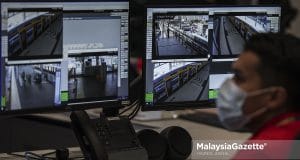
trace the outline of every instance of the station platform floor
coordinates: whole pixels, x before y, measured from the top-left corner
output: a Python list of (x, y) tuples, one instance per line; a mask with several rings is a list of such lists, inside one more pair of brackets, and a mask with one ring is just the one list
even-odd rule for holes
[[(92, 98), (95, 98), (109, 96), (117, 96), (117, 72), (113, 72), (115, 73), (107, 73), (106, 82), (100, 82), (102, 81), (96, 79), (96, 77), (87, 77), (79, 76), (81, 77), (76, 77), (77, 81), (77, 87), (76, 94), (71, 92), (69, 88), (69, 98), (72, 99)], [(71, 81), (74, 81), (74, 79), (71, 79)]]
[(165, 102), (187, 101), (196, 101), (204, 99), (208, 100), (208, 86), (209, 86), (208, 82), (209, 70), (209, 66), (207, 65), (191, 79), (185, 84), (165, 100)]
[(179, 40), (174, 37), (169, 37), (171, 38), (162, 38), (157, 40), (158, 48), (158, 56), (164, 56), (181, 55), (194, 55), (198, 54), (194, 51), (188, 46), (183, 45)]
[[(229, 20), (227, 17), (220, 17), (220, 20), (218, 24), (215, 25), (220, 28), (216, 29), (220, 32), (216, 33), (218, 34), (216, 39), (219, 46), (220, 52), (219, 54), (224, 55), (238, 55), (242, 51), (245, 41), (238, 31), (234, 26)], [(213, 53), (216, 54), (216, 52)]]
[[(20, 75), (13, 73), (12, 76), (12, 86), (11, 105), (12, 109), (21, 109), (36, 108), (53, 106), (54, 102), (55, 92), (55, 85), (48, 82), (48, 81), (44, 80), (43, 79), (41, 83), (35, 83), (33, 79), (33, 75), (31, 75), (31, 82), (27, 81), (23, 81)], [(27, 71), (32, 70), (32, 66), (28, 66), (25, 68), (25, 73), (28, 74)], [(15, 78), (19, 75), (19, 79)]]

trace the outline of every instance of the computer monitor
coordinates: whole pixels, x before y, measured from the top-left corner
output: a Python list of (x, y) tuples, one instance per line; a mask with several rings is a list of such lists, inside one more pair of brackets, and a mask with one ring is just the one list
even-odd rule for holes
[(218, 89), (225, 79), (232, 77), (231, 64), (238, 56), (242, 52), (245, 41), (252, 35), (257, 33), (272, 32), (278, 32), (280, 28), (281, 7), (277, 6), (178, 6), (174, 7), (170, 6), (147, 6), (146, 33), (146, 44), (144, 69), (145, 89), (143, 110), (169, 110), (180, 109), (190, 107), (198, 107), (213, 106), (214, 101), (217, 96)]
[(1, 2), (1, 16), (2, 20), (1, 31), (1, 108), (0, 114), (23, 113), (28, 113), (48, 111), (55, 111), (99, 107), (118, 107), (123, 103), (128, 103), (129, 88), (128, 67), (129, 50), (128, 43), (128, 23), (129, 3), (125, 1), (105, 1), (89, 2), (85, 1), (79, 2), (37, 2)]

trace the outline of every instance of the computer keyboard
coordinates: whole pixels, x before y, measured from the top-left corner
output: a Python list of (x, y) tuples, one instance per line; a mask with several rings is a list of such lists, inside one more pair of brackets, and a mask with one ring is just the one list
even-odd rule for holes
[[(180, 115), (179, 114), (179, 118), (186, 120), (192, 121), (193, 122), (200, 123), (224, 129), (226, 128), (224, 127), (216, 114), (200, 112), (195, 112), (197, 113), (193, 113)], [(237, 132), (249, 132), (249, 130), (247, 129), (239, 129), (241, 130), (237, 130)]]

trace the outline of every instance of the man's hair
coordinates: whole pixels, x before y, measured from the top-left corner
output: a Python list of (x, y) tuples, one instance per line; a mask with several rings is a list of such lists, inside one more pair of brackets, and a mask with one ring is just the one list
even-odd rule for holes
[(281, 86), (285, 88), (287, 92), (288, 96), (287, 103), (296, 108), (290, 108), (293, 109), (300, 110), (300, 106), (297, 107), (295, 106), (300, 104), (300, 39), (297, 38), (291, 35), (284, 34), (266, 33), (261, 33), (253, 36), (247, 41), (244, 47), (244, 51), (251, 51), (259, 57), (260, 61), (259, 67), (257, 69), (262, 78), (262, 80), (264, 87), (277, 86)]

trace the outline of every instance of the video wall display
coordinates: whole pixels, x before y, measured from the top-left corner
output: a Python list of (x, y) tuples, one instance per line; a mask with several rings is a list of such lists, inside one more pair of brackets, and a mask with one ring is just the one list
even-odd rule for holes
[(146, 49), (146, 56), (144, 68), (145, 76), (145, 93), (144, 97), (145, 105), (144, 110), (156, 110), (164, 108), (185, 107), (185, 105), (198, 105), (212, 103), (217, 97), (219, 88), (225, 80), (232, 78), (233, 74), (231, 67), (238, 55), (242, 53), (244, 45), (251, 36), (258, 33), (279, 32), (281, 9), (280, 7), (265, 7), (261, 6), (249, 7), (234, 6), (222, 7), (214, 7), (210, 8), (189, 6), (191, 7), (161, 7), (147, 8)]
[(76, 2), (72, 3), (52, 2), (39, 3), (23, 2), (2, 2), (1, 7), (2, 24), (1, 31), (1, 102), (0, 111), (16, 111), (63, 108), (67, 106), (76, 107), (85, 104), (85, 105), (106, 102), (124, 102), (128, 101), (129, 86), (128, 85), (128, 56), (129, 52), (128, 41), (128, 14), (129, 6), (128, 2)]

